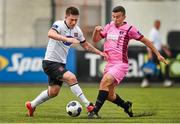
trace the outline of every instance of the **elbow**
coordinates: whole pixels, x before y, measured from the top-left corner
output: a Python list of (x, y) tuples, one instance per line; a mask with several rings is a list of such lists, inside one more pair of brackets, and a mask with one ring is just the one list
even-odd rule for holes
[(83, 48), (88, 51), (89, 47), (88, 45), (83, 45)]
[(48, 37), (51, 38), (52, 36), (52, 34), (49, 30), (48, 35)]
[(94, 39), (91, 40), (95, 43), (98, 42)]
[(93, 42), (96, 43), (99, 41), (98, 38), (93, 38)]
[(90, 47), (86, 46), (83, 48), (88, 51), (90, 49), (88, 48)]
[(94, 43), (99, 42), (95, 39), (93, 39), (93, 41)]

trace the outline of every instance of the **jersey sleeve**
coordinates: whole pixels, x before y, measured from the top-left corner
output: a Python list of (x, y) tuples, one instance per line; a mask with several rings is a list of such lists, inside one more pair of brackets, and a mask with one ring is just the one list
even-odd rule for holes
[(81, 42), (79, 43), (81, 43), (85, 42), (85, 38), (81, 29), (78, 27), (78, 34), (79, 34), (77, 39)]
[(129, 34), (129, 37), (130, 39), (141, 40), (144, 36), (138, 31), (136, 27), (132, 26), (132, 28), (130, 30), (128, 34)]
[(103, 30), (100, 32), (100, 34), (102, 38), (106, 38), (107, 37), (107, 33), (110, 27), (110, 24), (106, 24), (108, 25), (104, 26)]
[(55, 30), (59, 33), (60, 33), (60, 23), (61, 22), (58, 21), (54, 22), (51, 28)]

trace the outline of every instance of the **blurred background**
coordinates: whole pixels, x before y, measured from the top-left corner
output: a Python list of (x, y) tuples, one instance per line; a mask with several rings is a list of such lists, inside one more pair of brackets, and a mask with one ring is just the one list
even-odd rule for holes
[[(47, 83), (47, 76), (43, 73), (41, 65), (45, 52), (48, 40), (47, 33), (52, 24), (55, 20), (64, 19), (65, 13), (65, 9), (69, 6), (77, 6), (80, 11), (80, 18), (78, 24), (81, 27), (88, 42), (92, 43), (91, 39), (93, 30), (96, 25), (101, 25), (103, 26), (111, 20), (111, 14), (112, 8), (118, 5), (122, 5), (126, 8), (127, 16), (126, 21), (139, 29), (141, 33), (148, 37), (150, 29), (153, 27), (153, 22), (157, 19), (161, 20), (162, 25), (160, 30), (162, 37), (162, 41), (164, 45), (167, 45), (172, 52), (172, 57), (168, 59), (170, 63), (170, 69), (169, 73), (172, 80), (178, 84), (180, 77), (180, 14), (179, 16), (180, 8), (180, 0), (72, 0), (0, 0), (0, 83)], [(80, 82), (98, 82), (102, 76), (102, 73), (105, 63), (101, 57), (97, 55), (83, 51), (78, 45), (75, 49), (71, 48), (70, 52), (67, 67), (70, 71), (74, 72)], [(129, 72), (126, 77), (125, 82), (129, 82), (140, 83), (144, 75), (143, 74), (141, 68), (144, 63), (147, 59), (146, 47), (141, 42), (135, 42), (132, 40), (129, 45)], [(103, 40), (95, 45), (97, 48), (102, 49)], [(157, 78), (156, 82), (160, 82)], [(162, 69), (163, 73), (166, 71)]]

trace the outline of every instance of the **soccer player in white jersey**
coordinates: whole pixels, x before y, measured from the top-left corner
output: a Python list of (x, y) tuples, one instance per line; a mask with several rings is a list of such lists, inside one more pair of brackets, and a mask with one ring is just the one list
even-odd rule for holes
[(79, 98), (82, 103), (86, 106), (87, 110), (88, 111), (92, 110), (94, 106), (93, 105), (92, 103), (88, 101), (88, 100), (83, 93), (78, 83), (76, 76), (65, 68), (68, 51), (70, 48), (72, 44), (79, 44), (86, 50), (100, 55), (107, 58), (106, 54), (100, 51), (94, 47), (89, 43), (86, 41), (80, 28), (76, 25), (79, 17), (79, 10), (75, 7), (69, 7), (66, 9), (65, 20), (61, 20), (54, 22), (54, 23), (48, 33), (49, 41), (48, 43), (46, 52), (45, 57), (42, 64), (44, 72), (48, 75), (49, 82), (49, 86), (47, 90), (41, 92), (35, 99), (31, 101), (27, 101), (25, 105), (28, 111), (28, 116), (33, 116), (34, 111), (37, 106), (54, 97), (58, 95), (59, 92), (63, 82), (65, 82), (69, 85), (71, 90), (73, 94)]

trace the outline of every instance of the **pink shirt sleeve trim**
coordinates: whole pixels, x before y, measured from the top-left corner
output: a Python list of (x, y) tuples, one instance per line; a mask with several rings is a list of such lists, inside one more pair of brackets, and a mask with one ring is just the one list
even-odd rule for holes
[(141, 35), (138, 39), (135, 40), (140, 40), (145, 36)]
[(105, 37), (100, 31), (100, 35), (102, 38), (106, 38)]

